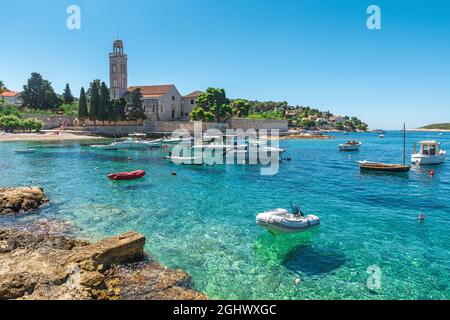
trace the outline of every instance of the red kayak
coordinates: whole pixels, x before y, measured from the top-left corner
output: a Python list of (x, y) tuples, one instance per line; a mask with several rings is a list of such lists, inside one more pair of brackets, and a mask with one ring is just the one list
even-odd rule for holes
[(136, 170), (138, 171), (128, 172), (115, 173), (108, 175), (108, 179), (109, 178), (113, 180), (133, 180), (141, 178), (145, 176), (145, 171), (143, 170)]

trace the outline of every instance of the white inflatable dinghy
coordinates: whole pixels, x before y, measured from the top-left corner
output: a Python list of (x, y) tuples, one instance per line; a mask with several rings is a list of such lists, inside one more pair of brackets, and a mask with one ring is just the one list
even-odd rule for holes
[(257, 215), (256, 220), (256, 224), (264, 228), (273, 233), (290, 233), (303, 232), (311, 229), (321, 224), (318, 216), (312, 215), (303, 216), (299, 210), (298, 213), (290, 213), (284, 209), (276, 209), (270, 211), (264, 212)]

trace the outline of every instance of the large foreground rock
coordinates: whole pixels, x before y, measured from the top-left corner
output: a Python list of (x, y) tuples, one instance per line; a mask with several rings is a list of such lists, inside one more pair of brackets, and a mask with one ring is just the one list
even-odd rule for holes
[(0, 215), (12, 215), (31, 211), (37, 209), (47, 202), (49, 202), (42, 188), (40, 187), (19, 187), (15, 188), (0, 188)]
[(37, 235), (14, 229), (0, 229), (0, 299), (28, 299), (32, 300), (41, 299), (205, 299), (205, 296), (190, 289), (191, 283), (190, 277), (183, 270), (170, 270), (151, 260), (143, 262), (145, 237), (135, 232), (128, 232), (119, 236), (108, 238), (93, 244), (87, 242), (59, 236)]

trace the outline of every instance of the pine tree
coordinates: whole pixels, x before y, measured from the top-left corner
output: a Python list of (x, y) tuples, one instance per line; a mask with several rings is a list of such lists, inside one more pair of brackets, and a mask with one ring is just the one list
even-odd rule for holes
[(144, 113), (142, 99), (142, 95), (140, 89), (138, 88), (133, 91), (128, 93), (126, 97), (126, 104), (125, 108), (126, 114), (128, 120), (136, 121), (141, 119), (145, 119), (146, 117)]
[(108, 113), (110, 108), (109, 105), (110, 104), (109, 99), (109, 91), (105, 83), (103, 81), (101, 84), (100, 91), (99, 106), (98, 111), (98, 115), (97, 119), (103, 122), (103, 126), (105, 121), (109, 120)]
[(82, 86), (80, 93), (79, 103), (78, 114), (78, 119), (84, 123), (84, 122), (88, 117), (87, 103), (85, 91), (83, 87)]
[(89, 116), (89, 120), (93, 121), (94, 123), (94, 127), (96, 124), (96, 120), (98, 119), (99, 103), (100, 102), (98, 82), (97, 80), (96, 80), (91, 83), (90, 92), (90, 99)]
[(69, 84), (67, 83), (64, 90), (63, 95), (63, 100), (65, 104), (72, 104), (74, 101), (75, 100), (71, 92), (71, 90)]

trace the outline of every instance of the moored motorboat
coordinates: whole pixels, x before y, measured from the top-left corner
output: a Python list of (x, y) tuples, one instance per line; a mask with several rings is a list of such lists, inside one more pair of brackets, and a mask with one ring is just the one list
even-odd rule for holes
[(287, 149), (279, 148), (278, 147), (262, 146), (263, 147), (259, 147), (258, 151), (263, 152), (272, 153), (277, 153), (281, 154), (287, 151)]
[(35, 153), (36, 150), (31, 148), (27, 149), (23, 149), (15, 150), (14, 152), (17, 154), (28, 154)]
[(160, 143), (156, 143), (150, 142), (148, 141), (130, 138), (127, 139), (123, 141), (120, 141), (113, 143), (117, 148), (118, 149), (134, 149), (138, 150), (147, 149), (154, 147)]
[(166, 156), (166, 159), (170, 161), (175, 164), (180, 165), (178, 164), (185, 165), (203, 165), (203, 161), (202, 157), (184, 156), (175, 156), (169, 155), (171, 156)]
[(416, 145), (414, 145), (414, 151), (411, 157), (411, 162), (420, 165), (435, 165), (443, 163), (445, 160), (446, 155), (446, 151), (440, 149), (440, 145), (437, 141), (431, 140), (433, 141), (420, 141), (420, 147), (419, 152), (416, 152)]
[(342, 151), (357, 151), (359, 150), (362, 143), (358, 141), (348, 141), (344, 143), (339, 145), (339, 150)]
[(131, 172), (127, 172), (113, 173), (108, 175), (108, 178), (112, 180), (135, 180), (141, 178), (145, 176), (145, 171), (143, 170), (139, 170)]
[(114, 142), (108, 145), (91, 145), (90, 147), (94, 149), (101, 150), (116, 150), (119, 148), (116, 146), (116, 142)]
[(314, 215), (310, 215), (304, 216), (299, 209), (291, 213), (284, 209), (275, 209), (273, 210), (264, 212), (257, 215), (256, 220), (256, 224), (264, 228), (273, 233), (292, 233), (303, 232), (311, 229), (320, 225), (320, 218)]
[(170, 137), (166, 137), (161, 140), (162, 145), (163, 144), (174, 144), (185, 143), (189, 142), (189, 143), (193, 141), (193, 138), (191, 137), (186, 138), (180, 137), (181, 138)]

